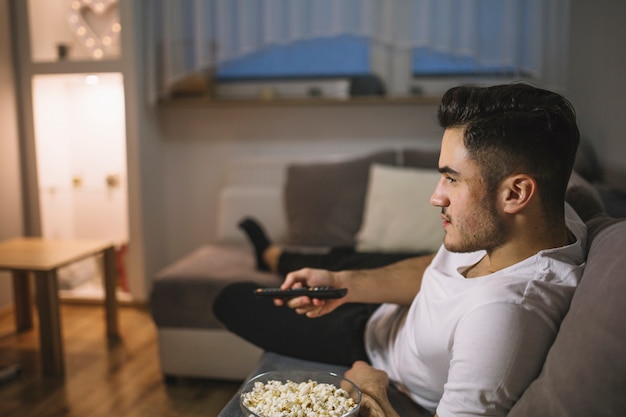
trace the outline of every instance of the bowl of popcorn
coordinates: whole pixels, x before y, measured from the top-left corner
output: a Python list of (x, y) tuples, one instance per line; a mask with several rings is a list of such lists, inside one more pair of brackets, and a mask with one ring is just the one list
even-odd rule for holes
[(240, 406), (245, 417), (345, 417), (358, 415), (361, 401), (361, 393), (359, 389), (354, 383), (340, 375), (328, 372), (297, 370), (288, 371), (273, 371), (260, 374), (247, 381), (242, 388), (240, 398)]

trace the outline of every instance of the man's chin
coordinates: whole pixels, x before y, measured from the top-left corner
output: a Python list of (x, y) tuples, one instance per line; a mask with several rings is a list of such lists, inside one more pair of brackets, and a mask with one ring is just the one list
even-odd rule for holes
[(444, 240), (443, 245), (446, 250), (450, 252), (458, 253), (462, 252), (458, 250), (457, 246), (452, 243), (449, 243)]
[(443, 245), (447, 251), (455, 253), (467, 253), (475, 251), (474, 249), (471, 249), (459, 244), (457, 244), (453, 242), (448, 242), (444, 239)]

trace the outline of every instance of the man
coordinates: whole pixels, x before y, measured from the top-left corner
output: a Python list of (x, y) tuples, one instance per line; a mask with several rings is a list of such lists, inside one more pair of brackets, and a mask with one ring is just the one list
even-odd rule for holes
[(256, 312), (238, 316), (225, 308), (246, 287), (227, 288), (215, 306), (215, 313), (230, 329), (266, 349), (306, 359), (340, 363), (353, 362), (347, 374), (364, 392), (364, 410), (373, 415), (396, 416), (385, 391), (389, 380), (419, 404), (441, 416), (505, 415), (539, 373), (583, 270), (586, 228), (564, 199), (579, 140), (574, 111), (561, 95), (519, 83), (485, 88), (458, 87), (446, 92), (438, 109), (439, 124), (444, 128), (439, 163), (441, 178), (431, 198), (431, 204), (440, 207), (445, 239), (437, 254), (409, 259), (380, 269), (332, 272), (318, 269), (304, 269), (288, 274), (281, 288), (304, 286), (328, 286), (348, 289), (346, 297), (336, 300), (321, 300), (304, 297), (273, 301), (276, 306), (286, 305), (297, 312), (299, 318), (318, 318), (307, 321), (290, 319), (283, 308), (274, 314), (250, 298), (247, 302)]

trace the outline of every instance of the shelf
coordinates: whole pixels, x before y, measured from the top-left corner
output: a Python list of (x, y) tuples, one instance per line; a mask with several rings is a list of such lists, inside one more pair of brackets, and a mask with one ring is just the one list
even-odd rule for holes
[(166, 108), (174, 108), (179, 107), (183, 108), (220, 107), (263, 107), (298, 106), (302, 107), (311, 106), (382, 106), (431, 105), (437, 105), (441, 98), (437, 96), (420, 96), (386, 97), (375, 96), (367, 97), (354, 97), (347, 99), (317, 98), (304, 98), (260, 99), (231, 99), (211, 98), (207, 96), (193, 96), (191, 97), (178, 97), (163, 99), (158, 102), (159, 106)]
[(103, 60), (101, 61), (65, 61), (43, 62), (31, 63), (28, 69), (31, 75), (39, 75), (72, 74), (106, 73), (122, 72), (122, 65), (120, 60)]

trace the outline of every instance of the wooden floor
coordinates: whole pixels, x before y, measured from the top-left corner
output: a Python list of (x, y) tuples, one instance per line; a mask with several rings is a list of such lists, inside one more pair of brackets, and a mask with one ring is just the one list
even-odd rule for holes
[(159, 367), (155, 328), (148, 311), (135, 307), (120, 307), (119, 321), (121, 340), (117, 342), (108, 342), (105, 336), (103, 307), (95, 305), (62, 304), (61, 311), (65, 356), (66, 380), (42, 377), (40, 372), (38, 334), (37, 328), (16, 335), (12, 314), (0, 315), (0, 355), (0, 365), (21, 364), (21, 374), (15, 379), (0, 385), (0, 417), (45, 417), (49, 416), (96, 417), (170, 417), (207, 417), (216, 416), (237, 390), (239, 383), (235, 382), (200, 380), (184, 380), (172, 385), (164, 385)]

